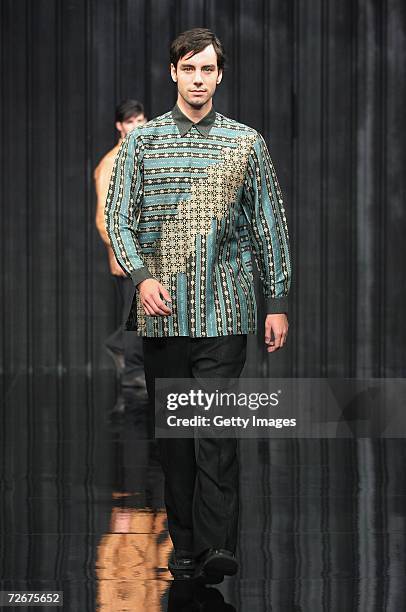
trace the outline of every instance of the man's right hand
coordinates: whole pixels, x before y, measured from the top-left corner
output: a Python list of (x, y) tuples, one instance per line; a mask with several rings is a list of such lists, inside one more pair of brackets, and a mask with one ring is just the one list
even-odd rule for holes
[(161, 296), (167, 301), (171, 302), (170, 294), (164, 286), (155, 279), (150, 278), (142, 281), (137, 285), (140, 297), (140, 300), (146, 314), (152, 316), (167, 316), (171, 314), (171, 309), (165, 305), (161, 298)]

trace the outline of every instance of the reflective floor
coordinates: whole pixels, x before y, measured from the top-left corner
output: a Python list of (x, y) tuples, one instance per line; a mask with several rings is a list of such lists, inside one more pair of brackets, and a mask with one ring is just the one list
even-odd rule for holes
[(166, 565), (171, 546), (163, 503), (163, 480), (154, 443), (147, 428), (145, 403), (127, 396), (127, 415), (120, 420), (108, 417), (117, 399), (113, 372), (107, 371), (89, 377), (78, 374), (54, 374), (22, 375), (3, 381), (5, 402), (1, 415), (0, 589), (64, 590), (64, 611), (154, 611), (235, 610), (246, 612), (345, 612), (406, 611), (406, 443), (402, 440), (240, 440), (241, 507), (238, 555), (240, 566), (238, 574), (215, 587), (197, 588), (193, 584), (174, 583)]

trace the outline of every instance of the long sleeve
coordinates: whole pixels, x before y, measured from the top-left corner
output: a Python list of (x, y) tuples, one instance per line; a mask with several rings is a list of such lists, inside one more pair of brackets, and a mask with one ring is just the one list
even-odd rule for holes
[(267, 314), (288, 312), (288, 295), (291, 283), (291, 262), (289, 244), (289, 236), (282, 195), (272, 161), (263, 137), (259, 134), (251, 149), (244, 184), (244, 191), (242, 201), (243, 210), (247, 219), (254, 256), (257, 264), (264, 294)]
[(135, 130), (129, 133), (122, 142), (114, 162), (105, 208), (105, 223), (112, 248), (118, 262), (123, 269), (132, 279), (135, 285), (152, 276), (142, 259), (140, 245), (137, 235), (138, 224), (143, 198), (143, 149)]

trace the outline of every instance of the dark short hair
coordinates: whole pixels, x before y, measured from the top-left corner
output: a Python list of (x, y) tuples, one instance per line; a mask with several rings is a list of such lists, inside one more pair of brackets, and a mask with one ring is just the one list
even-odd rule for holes
[(145, 114), (144, 107), (142, 103), (134, 99), (125, 99), (120, 102), (117, 106), (115, 112), (115, 122), (122, 122), (128, 120), (129, 118), (143, 114)]
[(223, 71), (225, 64), (225, 52), (222, 44), (215, 34), (211, 30), (204, 28), (193, 28), (182, 33), (171, 43), (170, 50), (170, 62), (177, 68), (178, 61), (187, 54), (193, 51), (193, 56), (203, 50), (208, 46), (212, 44), (216, 53), (218, 69)]

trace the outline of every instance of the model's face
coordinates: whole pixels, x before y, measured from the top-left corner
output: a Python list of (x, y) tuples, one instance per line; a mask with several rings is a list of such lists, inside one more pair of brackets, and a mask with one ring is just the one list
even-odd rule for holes
[(137, 127), (146, 123), (147, 120), (144, 114), (139, 114), (139, 115), (131, 117), (122, 122), (116, 122), (116, 128), (120, 133), (122, 139), (131, 131)]
[(172, 78), (177, 84), (179, 94), (187, 104), (196, 109), (200, 108), (210, 100), (214, 94), (217, 85), (221, 82), (222, 76), (222, 71), (219, 72), (217, 65), (217, 56), (215, 51), (213, 45), (209, 45), (202, 51), (192, 56), (190, 53), (179, 59), (176, 69), (171, 63), (171, 74)]

